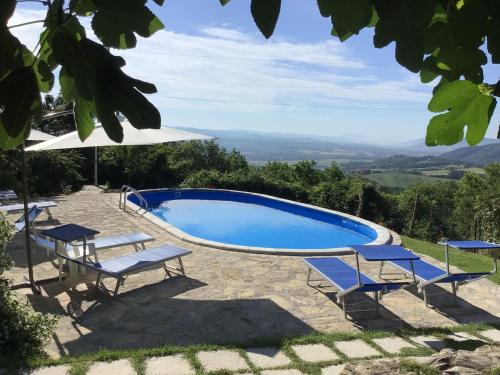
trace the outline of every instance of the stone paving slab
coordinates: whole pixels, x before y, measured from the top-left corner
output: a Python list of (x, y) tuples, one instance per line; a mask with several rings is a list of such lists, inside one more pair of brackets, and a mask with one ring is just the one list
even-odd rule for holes
[(146, 361), (146, 366), (145, 375), (194, 375), (195, 371), (192, 367), (188, 359), (187, 359), (182, 355), (174, 355), (170, 356), (151, 358)]
[[(27, 374), (32, 375), (67, 375), (69, 372), (71, 366), (67, 365), (63, 365), (59, 366), (45, 367), (33, 370), (27, 373)], [(0, 369), (0, 374), (4, 374), (3, 373)], [(7, 372), (4, 373), (7, 374)]]
[(330, 361), (339, 359), (338, 355), (333, 351), (329, 348), (323, 344), (309, 344), (305, 345), (298, 345), (292, 346), (293, 351), (296, 353), (299, 358), (307, 362), (313, 362)]
[(446, 347), (446, 345), (442, 339), (441, 341), (438, 337), (427, 335), (429, 336), (423, 335), (419, 335), (421, 336), (410, 337), (410, 339), (420, 345), (428, 347), (435, 350), (440, 350)]
[(285, 369), (283, 370), (265, 370), (261, 372), (261, 375), (306, 375), (300, 371), (296, 369)]
[(108, 374), (131, 375), (136, 375), (136, 371), (133, 368), (130, 361), (127, 359), (122, 359), (117, 361), (107, 362), (98, 362), (91, 365), (86, 375), (101, 375)]
[(246, 353), (250, 360), (256, 367), (263, 368), (267, 368), (283, 366), (289, 365), (291, 362), (289, 358), (278, 348), (272, 347), (261, 347), (257, 348), (250, 348), (246, 349)]
[(481, 331), (480, 334), (485, 337), (495, 342), (500, 342), (500, 330), (495, 329), (491, 329), (489, 330)]
[(361, 340), (353, 340), (349, 341), (341, 341), (335, 342), (335, 347), (343, 353), (350, 358), (361, 358), (374, 356), (381, 355), (381, 353), (363, 341)]
[(334, 365), (327, 367), (323, 368), (321, 374), (324, 375), (341, 375), (345, 367), (345, 364), (340, 364), (342, 365)]
[(228, 370), (233, 371), (244, 370), (249, 369), (249, 367), (245, 360), (238, 352), (229, 350), (219, 350), (217, 351), (202, 351), (197, 353), (197, 357), (200, 362), (207, 372), (208, 371)]
[(484, 341), (484, 340), (478, 337), (473, 335), (466, 332), (457, 332), (446, 336), (448, 338), (457, 342), (461, 342), (471, 340), (480, 341)]
[(384, 350), (389, 353), (394, 354), (399, 354), (403, 348), (415, 348), (415, 346), (407, 341), (399, 337), (386, 337), (388, 338), (373, 339), (372, 341), (379, 346)]

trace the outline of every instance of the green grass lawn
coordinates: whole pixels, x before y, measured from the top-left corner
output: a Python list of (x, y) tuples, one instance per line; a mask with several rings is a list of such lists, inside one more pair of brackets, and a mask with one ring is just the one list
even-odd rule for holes
[[(465, 271), (472, 272), (479, 272), (490, 271), (493, 266), (492, 258), (489, 256), (476, 254), (455, 249), (450, 248), (449, 252), (450, 256), (450, 264), (456, 266)], [(418, 240), (408, 237), (402, 236), (403, 246), (404, 246), (415, 251), (415, 252), (430, 256), (440, 261), (445, 261), (445, 255), (443, 246), (424, 241)], [(500, 274), (498, 273), (489, 277), (490, 280), (500, 285)]]
[(377, 173), (364, 176), (378, 183), (379, 185), (391, 187), (399, 187), (404, 188), (408, 186), (413, 185), (420, 182), (427, 183), (434, 183), (452, 181), (452, 180), (444, 178), (440, 178), (422, 175), (418, 175), (406, 173), (389, 172), (391, 173)]

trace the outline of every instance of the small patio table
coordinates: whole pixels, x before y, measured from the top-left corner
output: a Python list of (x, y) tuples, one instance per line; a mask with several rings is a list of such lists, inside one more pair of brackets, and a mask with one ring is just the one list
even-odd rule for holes
[(389, 245), (351, 245), (350, 247), (354, 250), (356, 257), (356, 264), (359, 271), (359, 260), (358, 255), (360, 255), (367, 261), (381, 261), (379, 262), (406, 260), (410, 261), (411, 270), (414, 282), (416, 283), (416, 279), (414, 270), (413, 261), (421, 259), (420, 257), (401, 246)]
[[(63, 243), (65, 248), (67, 243), (68, 244), (74, 241), (83, 241), (83, 264), (85, 267), (86, 261), (87, 239), (90, 238), (101, 232), (92, 229), (75, 224), (67, 224), (50, 229), (44, 230), (41, 233), (46, 236), (55, 239), (55, 244), (56, 254), (58, 255), (59, 246), (59, 242)], [(70, 278), (76, 277), (76, 272), (73, 271), (70, 264)]]
[(447, 273), (450, 274), (449, 255), (449, 247), (451, 247), (459, 250), (468, 251), (477, 249), (491, 251), (491, 255), (493, 259), (493, 267), (492, 273), (497, 273), (497, 264), (496, 251), (494, 250), (500, 249), (500, 244), (491, 243), (483, 241), (475, 240), (453, 241), (444, 240), (437, 243), (440, 245), (444, 245), (446, 264)]

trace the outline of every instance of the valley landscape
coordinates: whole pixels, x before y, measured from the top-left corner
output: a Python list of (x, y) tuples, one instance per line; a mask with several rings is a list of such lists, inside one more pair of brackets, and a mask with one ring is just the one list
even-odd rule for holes
[(483, 174), (483, 166), (500, 161), (500, 140), (489, 138), (484, 139), (478, 146), (470, 147), (464, 142), (451, 146), (427, 147), (424, 139), (388, 145), (357, 142), (356, 137), (366, 142), (364, 138), (353, 135), (342, 137), (333, 137), (302, 134), (271, 133), (246, 130), (219, 130), (188, 128), (182, 127), (183, 130), (198, 131), (217, 138), (217, 143), (228, 150), (236, 149), (244, 155), (250, 163), (259, 166), (264, 165), (269, 161), (276, 161), (293, 163), (303, 160), (314, 160), (319, 168), (324, 168), (335, 162), (346, 172), (363, 175), (381, 185), (393, 188), (404, 188), (419, 182), (434, 183), (459, 179), (466, 172)]

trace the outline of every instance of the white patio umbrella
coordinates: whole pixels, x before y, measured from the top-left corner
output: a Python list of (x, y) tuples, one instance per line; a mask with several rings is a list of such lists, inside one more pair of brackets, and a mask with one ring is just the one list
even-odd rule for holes
[(60, 149), (67, 149), (93, 147), (95, 148), (95, 163), (94, 167), (95, 179), (95, 185), (97, 185), (97, 147), (108, 146), (139, 145), (149, 145), (191, 140), (210, 140), (215, 138), (209, 136), (172, 128), (163, 127), (159, 129), (146, 129), (140, 130), (133, 127), (128, 121), (124, 120), (121, 124), (123, 128), (124, 137), (122, 143), (117, 143), (111, 140), (107, 135), (103, 127), (99, 123), (90, 136), (83, 142), (80, 139), (77, 131), (72, 132), (41, 143), (26, 148), (26, 151), (36, 151)]
[(29, 141), (47, 141), (52, 139), (56, 137), (38, 130), (32, 129), (30, 133), (30, 136), (26, 139)]

